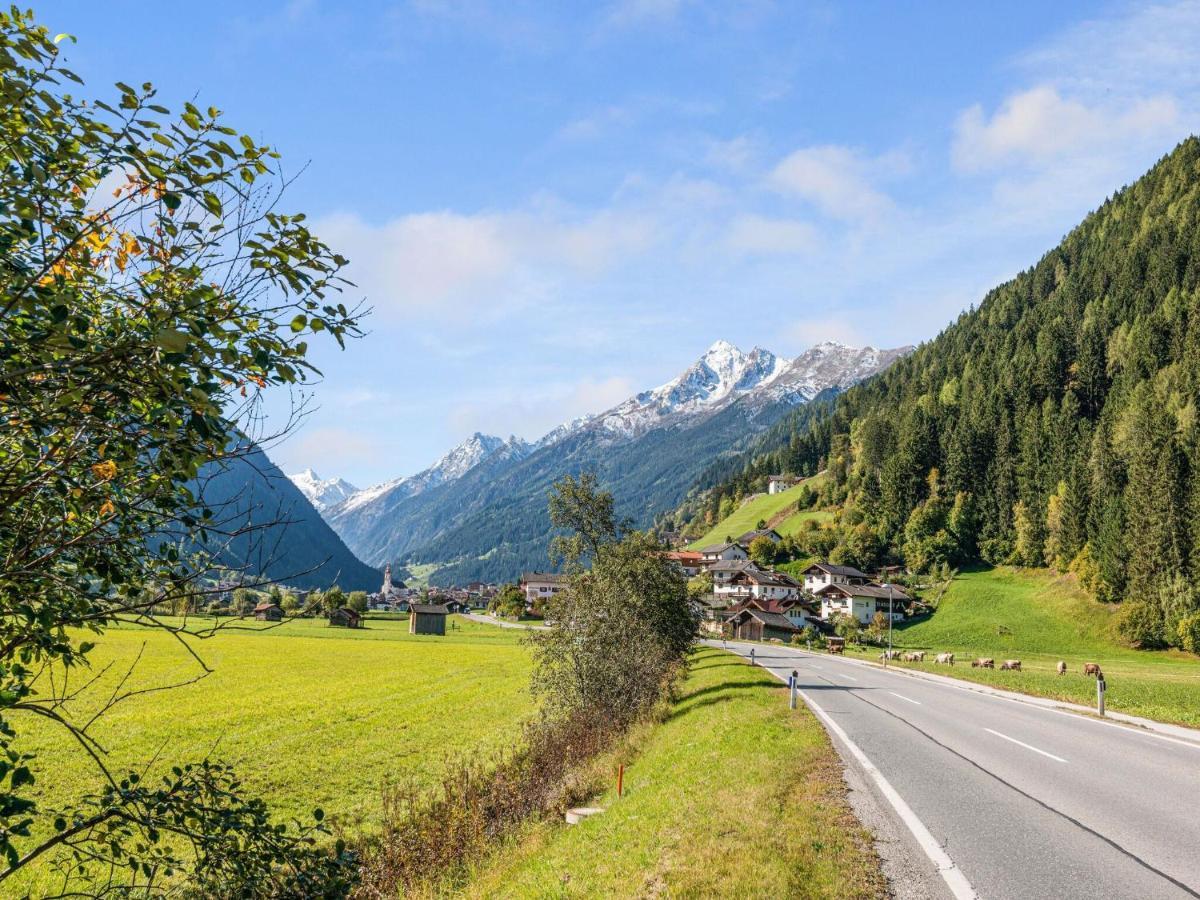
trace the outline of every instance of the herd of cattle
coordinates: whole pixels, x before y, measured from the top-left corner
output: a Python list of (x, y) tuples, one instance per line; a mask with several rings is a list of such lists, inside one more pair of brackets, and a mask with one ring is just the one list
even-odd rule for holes
[[(926, 651), (903, 652), (898, 650), (885, 650), (880, 655), (881, 660), (901, 660), (907, 662), (924, 662)], [(971, 661), (971, 668), (996, 669), (995, 658), (978, 657)], [(1083, 674), (1094, 676), (1098, 679), (1102, 679), (1103, 675), (1098, 664), (1089, 662), (1083, 665)], [(1022, 660), (1010, 659), (1002, 661), (999, 667), (1001, 670), (1022, 671)], [(934, 659), (935, 664), (955, 665), (955, 653), (938, 653)], [(1057, 673), (1064, 676), (1067, 672), (1067, 663), (1060, 660), (1056, 667)]]

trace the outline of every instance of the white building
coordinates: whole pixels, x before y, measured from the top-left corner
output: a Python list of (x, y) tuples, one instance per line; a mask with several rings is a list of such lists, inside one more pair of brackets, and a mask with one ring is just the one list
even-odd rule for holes
[(748, 552), (746, 548), (735, 542), (712, 545), (701, 549), (702, 561), (706, 566), (720, 561), (739, 560), (748, 559)]
[(773, 475), (768, 477), (768, 494), (774, 495), (782, 492), (796, 485), (801, 480), (793, 476), (783, 475)]
[(555, 573), (526, 572), (522, 574), (519, 585), (525, 594), (527, 603), (531, 604), (537, 599), (545, 600), (566, 587), (567, 576)]
[(869, 625), (878, 611), (886, 614), (891, 610), (893, 621), (903, 618), (902, 606), (911, 599), (900, 588), (874, 584), (848, 584), (840, 583), (826, 586), (817, 591), (816, 595), (821, 601), (821, 618), (827, 621), (840, 614), (851, 614), (863, 625)]
[(865, 584), (871, 582), (869, 576), (853, 567), (847, 566), (835, 565), (825, 562), (818, 562), (809, 567), (803, 572), (804, 580), (803, 585), (806, 592), (814, 594), (823, 588), (836, 584), (846, 585), (851, 584)]

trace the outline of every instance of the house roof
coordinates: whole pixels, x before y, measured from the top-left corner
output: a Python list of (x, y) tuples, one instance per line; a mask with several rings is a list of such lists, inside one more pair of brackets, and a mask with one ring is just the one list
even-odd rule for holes
[(665, 557), (683, 562), (692, 561), (697, 562), (701, 561), (703, 554), (698, 551), (670, 551), (665, 554)]
[[(889, 596), (889, 587), (875, 583), (869, 584), (833, 584), (822, 587), (816, 593), (820, 595), (826, 595), (834, 593), (841, 593), (853, 597), (866, 597), (886, 600)], [(902, 589), (892, 586), (890, 595), (894, 601), (906, 601), (910, 599)]]
[(356, 618), (361, 618), (361, 614), (354, 610), (347, 607), (341, 607), (333, 611), (332, 615), (340, 613)]
[(799, 587), (799, 583), (786, 574), (762, 570), (752, 566), (740, 572), (734, 578), (744, 578), (752, 582), (763, 586), (784, 587)]
[(273, 602), (267, 601), (263, 601), (254, 606), (254, 612), (261, 612), (273, 609), (280, 609), (279, 605)]
[(768, 481), (797, 481), (801, 480), (799, 476), (785, 475), (780, 474), (780, 475), (768, 475)]
[(708, 567), (708, 571), (712, 572), (717, 571), (732, 571), (736, 572), (741, 571), (756, 570), (757, 566), (753, 561), (745, 559), (737, 559), (735, 560), (721, 560)]
[(568, 580), (568, 576), (564, 574), (558, 573), (524, 572), (521, 576), (521, 583), (539, 582), (551, 584), (564, 583)]
[(805, 570), (805, 575), (815, 570), (824, 572), (831, 575), (838, 575), (847, 577), (870, 578), (866, 574), (853, 567), (849, 566), (836, 565), (826, 562), (819, 562), (813, 564)]
[(410, 609), (413, 613), (425, 614), (446, 615), (450, 612), (444, 604), (411, 604)]
[(726, 542), (724, 543), (711, 545), (701, 549), (701, 554), (720, 553), (732, 547), (737, 547), (745, 552), (745, 548), (741, 546), (738, 542)]
[(734, 622), (748, 618), (753, 618), (767, 625), (784, 630), (795, 631), (800, 630), (783, 615), (775, 612), (770, 612), (754, 608), (744, 608), (735, 614), (729, 621)]
[(770, 528), (766, 529), (752, 530), (745, 533), (739, 537), (737, 542), (742, 545), (747, 545), (755, 539), (759, 537), (773, 537), (774, 541), (782, 540), (782, 536), (774, 529)]

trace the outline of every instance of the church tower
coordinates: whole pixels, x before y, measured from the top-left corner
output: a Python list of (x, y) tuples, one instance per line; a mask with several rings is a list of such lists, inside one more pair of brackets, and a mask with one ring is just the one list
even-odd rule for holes
[(386, 599), (393, 591), (391, 576), (390, 562), (385, 564), (384, 577), (381, 593)]

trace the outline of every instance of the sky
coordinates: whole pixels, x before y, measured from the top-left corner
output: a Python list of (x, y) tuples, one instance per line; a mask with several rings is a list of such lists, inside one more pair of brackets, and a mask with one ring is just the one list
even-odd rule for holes
[[(1200, 3), (856, 3), (670, 0), (541, 3), (516, 0), (311, 0), (186, 3), (56, 0), (40, 12), (50, 30), (75, 35), (66, 58), (98, 97), (115, 81), (153, 82), (172, 109), (189, 100), (223, 109), (230, 124), (273, 145), (296, 178), (282, 205), (307, 214), (314, 231), (350, 260), (348, 299), (369, 304), (368, 334), (343, 351), (316, 341), (312, 357), (324, 376), (309, 392), (310, 413), (289, 438), (268, 451), (285, 470), (344, 477), (360, 487), (418, 471), (475, 431), (535, 439), (556, 425), (671, 379), (719, 339), (792, 357), (822, 339), (889, 348), (929, 339), (993, 287), (1032, 264), (1086, 214), (1200, 127)], [(282, 421), (295, 398), (277, 392), (265, 402), (273, 421)]]

